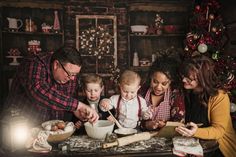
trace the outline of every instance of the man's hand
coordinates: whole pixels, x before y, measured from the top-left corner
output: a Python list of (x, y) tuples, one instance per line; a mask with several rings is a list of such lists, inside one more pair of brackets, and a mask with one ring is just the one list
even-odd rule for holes
[(79, 119), (75, 124), (76, 129), (80, 129), (82, 126), (83, 124)]
[(99, 116), (97, 112), (95, 112), (97, 111), (93, 109), (87, 105), (81, 102), (80, 101), (78, 107), (76, 111), (74, 111), (74, 115), (78, 118), (83, 121), (88, 121), (92, 123), (95, 123), (99, 118)]

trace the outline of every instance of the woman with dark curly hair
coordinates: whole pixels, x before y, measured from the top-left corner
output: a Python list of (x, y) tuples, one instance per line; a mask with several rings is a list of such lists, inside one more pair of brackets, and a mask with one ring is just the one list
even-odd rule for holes
[(175, 58), (169, 57), (160, 57), (151, 65), (148, 75), (147, 80), (140, 90), (140, 94), (144, 97), (146, 101), (150, 111), (151, 119), (142, 122), (143, 129), (152, 130), (159, 129), (164, 126), (166, 121), (182, 121), (183, 123), (185, 110), (184, 109), (184, 101), (183, 96), (180, 91), (178, 87), (179, 83), (178, 82), (178, 67), (179, 63)]
[[(230, 114), (230, 103), (228, 95), (221, 87), (216, 74), (214, 70), (214, 62), (205, 56), (201, 55), (202, 56), (196, 56), (189, 59), (184, 62), (181, 68), (182, 78), (183, 85), (186, 90), (185, 96), (186, 112), (186, 117), (185, 121), (189, 123), (191, 127), (190, 129), (183, 127), (179, 127), (175, 130), (181, 134), (181, 135), (189, 137), (194, 137), (202, 139), (216, 139), (218, 142), (220, 151), (214, 156), (220, 156), (231, 157), (235, 156), (236, 152), (236, 134), (233, 128), (231, 119)], [(203, 123), (202, 127), (198, 129), (197, 123)]]

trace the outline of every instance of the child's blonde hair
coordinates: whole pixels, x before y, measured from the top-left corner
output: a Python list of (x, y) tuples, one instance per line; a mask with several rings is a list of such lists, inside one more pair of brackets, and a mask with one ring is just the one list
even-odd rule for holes
[(104, 84), (103, 83), (102, 77), (97, 74), (89, 74), (85, 76), (84, 75), (83, 82), (83, 86), (85, 89), (86, 85), (86, 84), (91, 83), (96, 83), (100, 85), (102, 88)]
[(125, 70), (121, 75), (119, 79), (119, 84), (121, 85), (125, 85), (123, 84), (128, 85), (130, 85), (135, 83), (139, 83), (137, 84), (139, 85), (141, 81), (141, 78), (139, 74), (138, 73), (131, 70)]

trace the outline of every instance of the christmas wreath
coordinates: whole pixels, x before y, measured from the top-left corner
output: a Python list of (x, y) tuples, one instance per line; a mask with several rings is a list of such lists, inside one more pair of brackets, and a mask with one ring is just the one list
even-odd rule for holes
[(109, 54), (110, 52), (110, 50), (113, 45), (113, 36), (110, 34), (108, 29), (105, 29), (107, 28), (103, 26), (99, 26), (97, 27), (92, 27), (88, 29), (81, 32), (80, 41), (81, 39), (80, 43), (81, 49), (85, 50), (86, 53), (87, 51), (89, 55), (93, 55), (98, 57), (98, 59), (101, 59), (103, 54)]

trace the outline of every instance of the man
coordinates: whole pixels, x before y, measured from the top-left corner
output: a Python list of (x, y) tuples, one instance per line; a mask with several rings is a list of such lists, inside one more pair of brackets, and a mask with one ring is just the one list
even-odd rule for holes
[(16, 108), (21, 109), (22, 113), (34, 124), (37, 125), (45, 121), (55, 119), (70, 120), (68, 115), (74, 113), (76, 117), (83, 120), (87, 120), (91, 122), (97, 121), (98, 117), (96, 111), (90, 108), (86, 105), (81, 102), (77, 99), (78, 82), (77, 77), (81, 69), (82, 63), (82, 59), (79, 52), (74, 48), (70, 47), (64, 47), (51, 54), (40, 54), (29, 57), (24, 59), (20, 66), (12, 83), (12, 86), (5, 104), (5, 107)]

